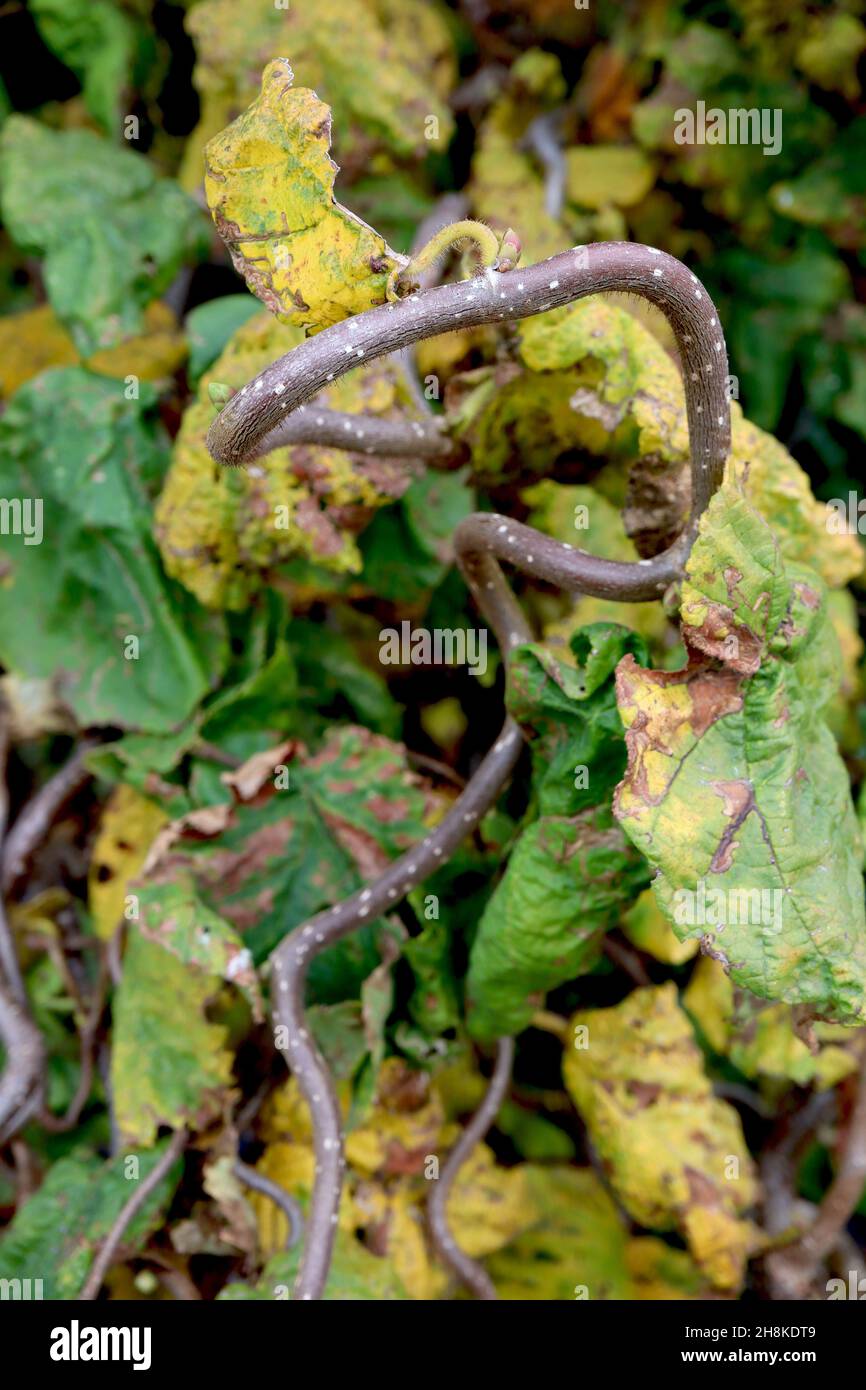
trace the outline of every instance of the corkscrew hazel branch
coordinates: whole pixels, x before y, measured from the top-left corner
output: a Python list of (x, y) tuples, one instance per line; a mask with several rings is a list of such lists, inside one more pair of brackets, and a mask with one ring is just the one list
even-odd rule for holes
[[(460, 523), (454, 535), (458, 564), (507, 661), (515, 647), (532, 635), (499, 564), (504, 560), (525, 573), (570, 591), (626, 601), (657, 599), (682, 570), (703, 511), (720, 482), (730, 443), (730, 413), (725, 387), (727, 363), (723, 336), (712, 301), (700, 282), (682, 263), (656, 249), (630, 243), (603, 243), (574, 249), (520, 270), (488, 270), (468, 281), (428, 289), (363, 313), (324, 330), (272, 364), (232, 398), (210, 428), (207, 443), (215, 460), (237, 465), (253, 457), (284, 418), (354, 366), (451, 329), (524, 318), (602, 291), (631, 291), (654, 302), (670, 321), (681, 354), (690, 440), (692, 506), (684, 531), (668, 550), (648, 560), (625, 564), (597, 557), (496, 514), (474, 514)], [(272, 954), (274, 1014), (287, 1035), (287, 1060), (311, 1109), (316, 1167), (305, 1245), (294, 1295), (298, 1299), (319, 1298), (323, 1292), (331, 1257), (344, 1167), (339, 1106), (330, 1074), (304, 1023), (304, 987), (311, 960), (335, 941), (384, 913), (446, 859), (494, 801), (511, 773), (521, 750), (521, 730), (508, 717), (496, 742), (444, 820), (425, 839), (357, 893), (292, 931)], [(485, 1275), (445, 1242), (444, 1197), (437, 1197), (430, 1212), (434, 1239), (457, 1274), (490, 1296)], [(499, 1049), (493, 1097), (497, 1104), (506, 1087), (512, 1047), (504, 1041)], [(486, 1131), (496, 1112), (486, 1102), (470, 1127), (474, 1142)], [(464, 1153), (462, 1148), (447, 1169), (449, 1184)]]
[[(440, 420), (429, 415), (418, 419), (403, 417), (391, 418), (336, 411), (323, 406), (313, 404), (300, 407), (290, 416), (279, 422), (242, 461), (248, 463), (284, 446), (307, 443), (379, 456), (420, 458), (437, 461), (439, 466), (458, 465), (463, 452), (447, 435)], [(213, 402), (230, 400), (235, 393), (221, 383), (211, 382), (209, 388)]]
[(477, 1143), (481, 1142), (495, 1119), (509, 1086), (514, 1054), (514, 1039), (507, 1037), (498, 1040), (495, 1067), (484, 1099), (449, 1155), (440, 1177), (434, 1186), (427, 1207), (430, 1231), (435, 1248), (443, 1260), (481, 1300), (490, 1301), (497, 1300), (496, 1290), (490, 1277), (480, 1264), (466, 1255), (455, 1242), (447, 1220), (447, 1202), (457, 1174)]

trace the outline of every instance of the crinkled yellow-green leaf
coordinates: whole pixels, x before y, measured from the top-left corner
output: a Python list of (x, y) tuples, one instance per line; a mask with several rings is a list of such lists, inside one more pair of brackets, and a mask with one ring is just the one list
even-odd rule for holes
[(840, 679), (838, 645), (827, 613), (825, 588), (814, 573), (785, 560), (777, 538), (744, 493), (743, 471), (733, 464), (703, 517), (682, 589), (683, 635), (692, 660), (682, 671), (643, 670), (628, 656), (618, 666), (617, 689), (629, 753), (629, 767), (615, 797), (614, 810), (627, 834), (659, 872), (653, 887), (680, 940), (696, 938), (725, 964), (735, 982), (764, 998), (806, 1006), (818, 1017), (852, 1025), (866, 1020), (866, 947), (861, 842), (846, 771), (822, 714)]
[(562, 1063), (565, 1083), (583, 1119), (618, 1198), (635, 1220), (650, 1228), (680, 1231), (698, 1265), (717, 1288), (734, 1292), (741, 1285), (747, 1258), (754, 1243), (754, 1231), (745, 1217), (756, 1196), (755, 1175), (736, 1110), (714, 1096), (688, 1018), (678, 1004), (674, 983), (634, 990), (619, 1006), (576, 1013)]
[(214, 220), (238, 270), (250, 288), (282, 322), (319, 329), (384, 301), (388, 273), (403, 263), (372, 228), (335, 201), (333, 189), (337, 168), (330, 156), (330, 110), (312, 91), (292, 86), (293, 74), (288, 62), (279, 58), (264, 69), (260, 96), (224, 131), (206, 146), (205, 192)]

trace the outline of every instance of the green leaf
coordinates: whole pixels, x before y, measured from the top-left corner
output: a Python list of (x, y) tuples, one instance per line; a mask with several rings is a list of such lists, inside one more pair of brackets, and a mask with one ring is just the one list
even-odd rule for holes
[[(407, 1295), (389, 1259), (376, 1257), (354, 1237), (338, 1228), (332, 1262), (322, 1297), (327, 1301), (376, 1301), (405, 1300)], [(268, 1262), (259, 1282), (254, 1286), (242, 1283), (231, 1284), (217, 1295), (218, 1301), (252, 1301), (287, 1300), (298, 1273), (301, 1247), (299, 1242), (289, 1251), (274, 1255)]]
[(79, 77), (87, 110), (107, 134), (116, 138), (120, 135), (121, 101), (128, 87), (134, 59), (145, 34), (134, 20), (109, 0), (31, 0), (28, 8), (47, 47)]
[(594, 1301), (608, 1299), (628, 1300), (635, 1297), (627, 1265), (628, 1235), (617, 1208), (592, 1169), (527, 1165), (526, 1172), (533, 1198), (543, 1215), (536, 1225), (489, 1258), (485, 1265), (495, 1284), (500, 1300), (574, 1301), (578, 1296)]
[(629, 764), (614, 805), (620, 824), (659, 873), (653, 886), (680, 940), (696, 938), (727, 967), (734, 981), (764, 998), (805, 1005), (820, 1017), (853, 1025), (866, 1019), (866, 939), (861, 842), (846, 772), (823, 713), (839, 682), (839, 655), (822, 584), (812, 572), (784, 561), (777, 538), (744, 494), (742, 471), (732, 465), (703, 518), (683, 588), (683, 636), (692, 657), (686, 669), (670, 673), (643, 669), (628, 655), (618, 669), (618, 702), (627, 733)]
[(436, 473), (431, 471), (414, 480), (397, 503), (379, 512), (361, 538), (360, 548), (364, 558), (363, 579), (381, 597), (406, 604), (426, 596), (443, 578), (453, 560), (451, 538), (458, 523), (474, 509), (474, 492), (467, 484), (462, 473)]
[(779, 213), (805, 225), (822, 227), (848, 248), (863, 242), (862, 200), (866, 192), (866, 118), (861, 117), (842, 130), (836, 132), (832, 145), (796, 178), (776, 184), (770, 191), (771, 202)]
[(536, 642), (515, 649), (509, 669), (506, 700), (510, 713), (523, 726), (533, 752), (533, 785), (541, 814), (570, 815), (605, 802), (623, 773), (626, 757), (622, 726), (617, 708), (613, 675), (618, 662), (627, 651), (646, 661), (646, 646), (642, 638), (617, 623), (593, 623), (573, 634), (569, 645), (576, 664), (572, 666), (560, 661), (549, 648)]
[[(265, 958), (289, 930), (347, 895), (384, 868), (389, 860), (419, 841), (442, 810), (442, 800), (428, 790), (422, 779), (408, 768), (402, 747), (359, 727), (336, 728), (318, 753), (310, 757), (300, 745), (287, 743), (255, 755), (243, 767), (223, 778), (231, 793), (230, 801), (189, 813), (171, 826), (164, 837), (165, 855), (153, 856), (146, 876), (161, 882), (194, 880), (198, 901), (240, 932), (256, 964)], [(378, 930), (373, 923), (323, 953), (310, 966), (310, 996), (315, 1003), (330, 1004), (357, 995), (362, 984), (379, 965)]]
[(120, 984), (115, 995), (111, 1080), (115, 1103), (115, 1119), (123, 1144), (149, 1147), (154, 1144), (159, 1126), (203, 1128), (223, 1114), (229, 1099), (233, 1057), (225, 1047), (226, 1030), (207, 1021), (205, 1011), (218, 986), (216, 978), (188, 968), (178, 956), (158, 945), (133, 926), (127, 941)]
[[(331, 724), (335, 713), (346, 714), (369, 727), (373, 731), (394, 739), (399, 736), (402, 722), (401, 709), (390, 693), (381, 671), (365, 665), (350, 638), (331, 626), (299, 618), (293, 620), (288, 630), (288, 640), (297, 665), (300, 702), (318, 733)], [(334, 607), (331, 616), (338, 617)], [(350, 618), (357, 618), (353, 610)]]
[(203, 374), (222, 353), (235, 331), (261, 310), (259, 301), (249, 294), (235, 294), (221, 297), (198, 306), (186, 316), (185, 327), (189, 349), (188, 375), (192, 386), (197, 386)]
[(335, 1004), (325, 1005), (315, 1005), (306, 1012), (310, 1030), (325, 1059), (331, 1073), (336, 1081), (349, 1080), (355, 1076), (368, 1054), (368, 1042), (365, 1030), (360, 999), (347, 999)]
[[(135, 1177), (130, 1177), (130, 1156), (121, 1153), (106, 1162), (82, 1150), (58, 1159), (50, 1166), (40, 1187), (19, 1209), (0, 1241), (0, 1279), (42, 1280), (42, 1298), (68, 1301), (77, 1298), (91, 1266), (96, 1249), (109, 1232), (124, 1205), (160, 1159), (169, 1141), (163, 1141), (150, 1152), (137, 1155)], [(176, 1162), (125, 1229), (123, 1247), (132, 1253), (143, 1248), (150, 1233), (161, 1224), (182, 1170), (182, 1161)]]
[(43, 276), (49, 301), (84, 357), (144, 330), (143, 309), (169, 286), (182, 265), (202, 258), (208, 250), (208, 226), (200, 210), (174, 183), (158, 178), (148, 160), (132, 150), (116, 148), (90, 131), (55, 131), (17, 113), (5, 123), (0, 141), (0, 207), (9, 236), (24, 251), (44, 257)]
[(21, 388), (0, 421), (0, 493), (6, 497), (41, 500), (43, 541), (36, 545), (17, 535), (7, 545), (0, 577), (0, 656), (7, 667), (23, 676), (53, 679), (81, 725), (111, 725), (155, 734), (172, 732), (202, 699), (225, 660), (223, 625), (165, 578), (151, 535), (150, 494), (165, 465), (165, 441), (155, 412), (155, 390), (141, 383), (139, 400), (126, 400), (123, 383), (72, 367), (48, 371)]
[(504, 874), (483, 915), (472, 947), (467, 985), (467, 1018), (472, 1035), (482, 1040), (517, 1033), (529, 1025), (534, 1012), (541, 1007), (547, 991), (590, 970), (599, 958), (604, 932), (613, 925), (620, 910), (647, 881), (645, 862), (633, 853), (605, 807), (573, 817), (543, 816), (524, 831), (511, 855)]
[(470, 1031), (478, 1038), (492, 1038), (526, 1028), (548, 990), (591, 969), (599, 956), (604, 931), (613, 924), (622, 906), (644, 885), (647, 875), (643, 859), (633, 853), (614, 822), (607, 803), (625, 764), (625, 748), (615, 699), (613, 671), (626, 650), (646, 650), (640, 638), (613, 624), (594, 624), (574, 635), (571, 646), (580, 668), (566, 667), (537, 643), (516, 649), (506, 697), (512, 714), (527, 727), (533, 748), (534, 783), (541, 816), (520, 835), (502, 878), (484, 912), (472, 947), (467, 984), (467, 1005)]
[(458, 993), (451, 956), (451, 934), (444, 920), (434, 918), (426, 922), (418, 935), (406, 941), (403, 952), (411, 967), (415, 978), (415, 987), (408, 1003), (408, 1010), (415, 1023), (426, 1033), (435, 1037), (450, 1028), (457, 1028), (460, 1018)]

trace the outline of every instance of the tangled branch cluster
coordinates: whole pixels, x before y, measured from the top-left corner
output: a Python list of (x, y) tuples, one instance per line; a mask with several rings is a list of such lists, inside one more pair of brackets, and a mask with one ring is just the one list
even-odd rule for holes
[[(658, 599), (683, 570), (703, 510), (720, 482), (730, 443), (730, 412), (725, 387), (727, 364), (724, 340), (713, 303), (698, 279), (679, 261), (655, 249), (632, 243), (604, 243), (577, 248), (521, 270), (489, 268), (470, 280), (417, 291), (332, 326), (280, 358), (232, 397), (210, 428), (207, 445), (217, 462), (235, 466), (262, 456), (301, 430), (325, 429), (331, 442), (387, 446), (392, 433), (405, 450), (406, 430), (372, 433), (373, 422), (354, 416), (346, 432), (329, 416), (302, 408), (316, 393), (363, 361), (395, 352), (447, 330), (520, 319), (605, 291), (629, 291), (652, 301), (665, 315), (673, 328), (682, 361), (690, 440), (692, 503), (688, 525), (670, 548), (651, 559), (623, 564), (592, 555), (496, 513), (476, 513), (461, 521), (453, 538), (458, 565), (505, 658), (533, 635), (500, 566), (502, 562), (563, 590), (623, 601)], [(309, 1106), (313, 1124), (316, 1172), (302, 1259), (293, 1295), (298, 1300), (322, 1296), (330, 1262), (345, 1164), (339, 1105), (330, 1073), (304, 1022), (305, 983), (311, 960), (335, 942), (390, 909), (448, 858), (496, 799), (517, 762), (523, 744), (519, 727), (509, 716), (492, 747), (454, 805), (434, 831), (361, 890), (292, 931), (271, 956), (274, 1012), (287, 1037), (287, 1061)], [(483, 1104), (448, 1159), (429, 1204), (430, 1230), (441, 1257), (480, 1298), (496, 1297), (486, 1272), (460, 1251), (449, 1231), (445, 1211), (449, 1190), (462, 1161), (491, 1125), (508, 1083), (514, 1042), (501, 1038), (490, 1088)], [(446, 452), (432, 424), (417, 436), (428, 458)]]

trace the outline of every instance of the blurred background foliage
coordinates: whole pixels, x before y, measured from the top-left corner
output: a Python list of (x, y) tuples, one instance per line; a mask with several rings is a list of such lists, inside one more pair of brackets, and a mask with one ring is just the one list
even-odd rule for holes
[[(44, 130), (17, 135), (6, 158), (0, 304), (7, 313), (48, 301), (80, 352), (95, 345), (78, 327), (82, 308), (63, 297), (62, 268), (40, 274), (31, 258), (61, 235), (50, 221), (82, 236), (72, 221), (86, 199), (96, 220), (95, 187), (111, 204), (118, 237), (149, 240), (134, 198), (163, 224), (170, 219), (147, 190), (148, 177), (110, 155), (123, 149), (146, 155), (150, 168), (200, 198), (203, 145), (254, 98), (265, 62), (288, 54), (301, 84), (314, 88), (332, 109), (339, 196), (406, 252), (419, 222), (442, 192), (467, 189), (475, 214), (519, 224), (529, 258), (578, 242), (623, 237), (645, 240), (697, 265), (722, 310), (742, 404), (748, 417), (783, 440), (810, 472), (818, 496), (840, 496), (854, 479), (866, 429), (866, 311), (863, 307), (866, 175), (866, 124), (862, 88), (866, 27), (861, 0), (791, 6), (776, 0), (572, 4), (572, 0), (472, 0), (452, 8), (427, 0), (331, 0), (281, 7), (270, 0), (203, 0), (185, 7), (142, 0), (33, 0), (3, 6), (0, 111), (27, 113)], [(776, 156), (755, 145), (675, 144), (673, 112), (702, 100), (709, 107), (779, 110), (784, 136)], [(529, 129), (541, 117), (566, 154), (566, 195), (556, 216), (545, 208), (544, 176)], [(146, 247), (159, 268), (132, 297), (157, 296), (182, 256), (194, 251), (174, 224), (174, 249)], [(222, 287), (214, 247), (184, 307), (215, 297)], [(131, 336), (137, 311), (128, 298), (99, 345), (105, 349)], [(18, 205), (15, 166), (20, 161), (47, 181), (43, 190), (29, 184), (29, 208)], [(31, 349), (56, 361), (71, 349), (47, 341), (44, 319)], [(124, 140), (128, 116), (136, 118), (136, 138)], [(128, 224), (116, 199), (128, 200)]]
[[(48, 1106), (60, 1116), (80, 1085), (74, 995), (57, 941), (80, 930), (107, 942), (150, 842), (169, 816), (218, 807), (231, 851), (262, 850), (253, 875), (239, 870), (257, 964), (286, 929), (347, 892), (423, 831), (488, 745), (497, 654), (483, 682), (453, 668), (384, 670), (377, 658), (381, 626), (404, 619), (449, 628), (476, 621), (449, 548), (456, 521), (488, 502), (571, 540), (575, 507), (590, 506), (589, 548), (634, 559), (642, 525), (621, 520), (627, 462), (656, 463), (664, 494), (685, 454), (680, 402), (665, 323), (639, 302), (587, 303), (558, 340), (550, 324), (456, 332), (418, 348), (419, 376), (436, 378), (469, 460), (453, 474), (321, 448), (277, 451), (264, 469), (219, 474), (205, 450), (211, 376), (236, 387), (302, 338), (302, 330), (273, 321), (244, 288), (206, 210), (203, 147), (256, 97), (265, 64), (281, 55), (331, 109), (337, 198), (407, 253), (426, 218), (447, 206), (519, 231), (528, 262), (590, 240), (639, 239), (687, 261), (717, 299), (743, 413), (790, 450), (821, 500), (862, 492), (866, 400), (866, 3), (723, 0), (452, 0), (196, 0), (0, 0), (0, 495), (44, 498), (46, 545), (15, 550), (15, 586), (0, 556), (0, 687), (11, 712), (10, 801), (15, 812), (87, 730), (103, 745), (88, 755), (95, 782), (73, 799), (36, 854), (12, 914), (36, 1018), (50, 1045)], [(381, 1237), (386, 1203), (404, 1284), (421, 1298), (443, 1286), (442, 1272), (415, 1265), (422, 1183), (379, 1190), (381, 1132), (420, 1113), (434, 1136), (477, 1103), (482, 1077), (459, 1032), (467, 946), (524, 811), (530, 783), (525, 762), (504, 802), (428, 888), (452, 900), (447, 924), (424, 920), (420, 889), (405, 911), (414, 932), (383, 987), (372, 933), (321, 959), (311, 993), (317, 1029), (362, 1120), (351, 1177), (354, 1206), (342, 1225)], [(72, 1134), (40, 1134), (32, 1142), (60, 1195), (71, 1184), (90, 1247), (121, 1201), (94, 1153), (107, 1144), (110, 1085), (131, 1141), (153, 1142), (154, 1118), (178, 1125), (208, 1096), (207, 1124), (229, 1109), (230, 1074), (246, 1095), (283, 1065), (247, 1013), (136, 934), (114, 1013), (114, 1076), (97, 1067), (93, 1104)], [(857, 537), (830, 537), (805, 481), (784, 451), (740, 421), (741, 451), (754, 457), (753, 487), (795, 558), (811, 561), (829, 582), (845, 677), (831, 717), (856, 788), (866, 767), (862, 695), (862, 555)], [(852, 1057), (828, 1038), (818, 1066), (781, 1006), (766, 1053), (733, 1048), (725, 981), (707, 960), (689, 987), (712, 1077), (765, 1092), (748, 1134), (756, 1152), (785, 1087), (849, 1076)], [(504, 1110), (494, 1143), (506, 1162), (585, 1158), (583, 1133), (562, 1091), (559, 1044), (537, 1033), (520, 1050), (517, 1088), (532, 1104)], [(586, 1248), (624, 1247), (608, 1285), (627, 1297), (686, 1295), (703, 1287), (685, 1254), (644, 1235), (627, 1241), (618, 1213), (589, 1170), (566, 1169), (561, 1203), (595, 1213)], [(571, 1297), (567, 1269), (556, 1292), (521, 1293), (520, 1280), (556, 1224), (541, 1200), (546, 1181), (524, 1166), (496, 1169), (498, 1183), (520, 1185), (509, 1226), (491, 1235), (502, 1196), (486, 1173), (470, 1175), (465, 1204), (485, 1212), (473, 1253), (498, 1254), (513, 1296)], [(660, 605), (575, 604), (526, 584), (523, 594), (546, 638), (566, 642), (579, 622), (618, 619), (642, 634), (657, 665), (677, 666), (683, 650)], [(782, 112), (782, 146), (676, 144), (674, 112), (697, 105)], [(652, 984), (687, 977), (689, 962), (645, 894), (623, 918), (620, 948), (637, 948)], [(284, 802), (232, 795), (224, 773), (280, 741), (292, 770), (293, 853), (286, 854)], [(390, 359), (339, 382), (328, 402), (348, 411), (411, 413), (412, 389)], [(261, 1131), (271, 1174), (290, 1185), (313, 1161), (286, 1087)], [(558, 992), (555, 1008), (617, 1004), (624, 976), (604, 957), (581, 983)], [(190, 1198), (172, 1242), (185, 1255), (226, 1255), (210, 1209)], [(264, 533), (273, 479), (289, 481), (298, 512), (286, 538)], [(189, 1020), (188, 1056), (165, 1058), (166, 1009)], [(435, 1096), (404, 1105), (410, 1065), (437, 1072)], [(223, 884), (209, 845), (189, 849), (205, 893)], [(812, 1146), (808, 1196), (819, 1197), (831, 1168), (826, 1147)], [(128, 632), (150, 644), (132, 679), (119, 642)], [(46, 1183), (45, 1214), (20, 1238), (28, 1251), (54, 1222)], [(259, 1203), (259, 1242), (276, 1253), (284, 1233), (262, 1237), (274, 1215)], [(328, 763), (347, 768), (339, 804), (329, 801)], [(321, 830), (339, 810), (351, 851)], [(82, 1141), (95, 1151), (82, 1167), (67, 1151)], [(58, 1288), (81, 1284), (62, 1261)], [(401, 1138), (407, 1153), (434, 1139)]]

